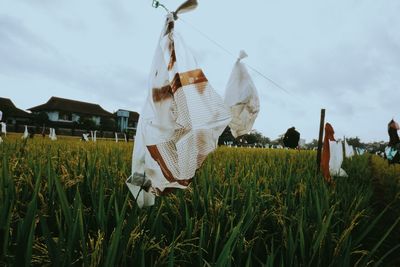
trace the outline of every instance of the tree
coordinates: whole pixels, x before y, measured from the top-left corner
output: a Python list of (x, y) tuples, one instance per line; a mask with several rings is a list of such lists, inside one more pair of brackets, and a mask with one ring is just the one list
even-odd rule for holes
[(81, 127), (86, 130), (96, 130), (98, 128), (95, 122), (90, 118), (81, 117), (80, 119), (79, 117), (79, 123), (80, 127)]
[(228, 142), (233, 142), (233, 144), (237, 144), (235, 139), (232, 134), (229, 126), (228, 125), (220, 136), (218, 140), (218, 145), (222, 145)]
[(317, 139), (313, 139), (311, 142), (306, 144), (305, 146), (307, 149), (311, 149), (319, 147), (318, 146), (318, 141)]
[(365, 148), (365, 144), (361, 142), (359, 137), (356, 137), (352, 138), (346, 138), (348, 144), (354, 147)]
[(116, 129), (116, 123), (114, 119), (112, 118), (106, 117), (102, 117), (101, 120), (101, 126), (102, 130), (106, 130), (115, 131)]
[(269, 138), (264, 136), (259, 132), (255, 130), (248, 134), (234, 138), (229, 127), (230, 126), (227, 126), (221, 135), (218, 141), (218, 144), (221, 145), (232, 142), (233, 145), (243, 145), (241, 144), (253, 145), (257, 144), (264, 145), (268, 144), (271, 142)]
[(252, 132), (248, 134), (243, 136), (243, 139), (247, 141), (247, 144), (251, 145), (255, 144), (259, 144), (264, 145), (268, 144), (272, 141), (269, 138), (264, 136), (259, 132), (255, 130), (252, 131)]
[(271, 141), (271, 145), (283, 145), (283, 140), (284, 134), (282, 134), (278, 136), (279, 137)]

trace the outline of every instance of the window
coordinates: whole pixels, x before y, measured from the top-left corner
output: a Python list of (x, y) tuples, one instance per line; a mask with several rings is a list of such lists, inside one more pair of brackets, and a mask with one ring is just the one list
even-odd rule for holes
[(70, 113), (64, 112), (60, 112), (59, 115), (59, 120), (68, 121), (72, 121), (72, 114)]

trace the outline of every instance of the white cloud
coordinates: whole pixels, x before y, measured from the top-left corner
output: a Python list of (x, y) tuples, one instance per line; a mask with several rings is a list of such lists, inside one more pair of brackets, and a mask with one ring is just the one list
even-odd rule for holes
[[(386, 139), (386, 123), (395, 115), (400, 121), (400, 89), (400, 34), (400, 2), (395, 0), (377, 1), (370, 0), (360, 1), (274, 1), (256, 0), (248, 2), (221, 0), (217, 1), (201, 1), (198, 10), (181, 16), (183, 20), (177, 23), (183, 36), (216, 90), (223, 95), (226, 83), (235, 59), (192, 28), (188, 23), (192, 24), (236, 55), (240, 49), (245, 49), (249, 55), (245, 62), (256, 68), (289, 90), (289, 95), (267, 82), (257, 74), (251, 71), (259, 91), (262, 105), (255, 127), (271, 138), (275, 138), (293, 125), (309, 140), (316, 137), (318, 132), (320, 108), (327, 108), (327, 117), (339, 135), (359, 136), (365, 140)], [(146, 82), (155, 47), (164, 19), (164, 11), (151, 8), (151, 1), (108, 0), (66, 1), (55, 1), (7, 0), (0, 3), (0, 95), (11, 97), (21, 108), (28, 108), (44, 102), (52, 95), (95, 102), (111, 111), (120, 108), (139, 110), (147, 94)], [(181, 1), (166, 0), (162, 2), (172, 9), (179, 5)], [(36, 94), (26, 97), (27, 90), (33, 90)]]

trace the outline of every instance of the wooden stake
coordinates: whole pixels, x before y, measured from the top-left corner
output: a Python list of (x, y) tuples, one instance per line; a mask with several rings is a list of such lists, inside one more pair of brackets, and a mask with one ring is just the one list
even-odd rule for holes
[(320, 124), (319, 137), (318, 142), (317, 159), (317, 172), (321, 171), (320, 170), (321, 158), (322, 151), (322, 147), (323, 141), (322, 141), (324, 129), (325, 119), (325, 109), (321, 109)]

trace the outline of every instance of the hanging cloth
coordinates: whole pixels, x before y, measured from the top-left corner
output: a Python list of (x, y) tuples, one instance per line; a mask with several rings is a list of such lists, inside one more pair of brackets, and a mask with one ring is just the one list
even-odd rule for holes
[(335, 176), (346, 177), (348, 176), (346, 172), (341, 168), (341, 166), (343, 162), (343, 147), (342, 142), (330, 141), (329, 142), (330, 155), (329, 164), (329, 171), (331, 176)]
[(344, 142), (345, 150), (345, 154), (346, 158), (350, 158), (354, 156), (354, 150), (353, 146), (352, 146), (348, 144), (346, 138)]
[(321, 164), (322, 172), (325, 179), (329, 183), (333, 182), (331, 176), (338, 176), (347, 177), (347, 174), (341, 167), (343, 160), (343, 146), (341, 142), (336, 142), (334, 135), (334, 131), (332, 125), (326, 122), (325, 127), (325, 134), (322, 153)]
[(53, 141), (57, 140), (57, 138), (56, 133), (54, 127), (53, 129), (53, 134), (52, 139)]
[(29, 135), (28, 129), (26, 124), (25, 127), (24, 133), (22, 137), (22, 139), (26, 139), (30, 136)]
[(358, 148), (357, 146), (356, 151), (357, 155), (363, 155), (365, 153), (365, 149), (361, 148)]
[(87, 142), (89, 141), (89, 137), (88, 139), (89, 134), (88, 133), (84, 133), (83, 135), (82, 133), (83, 139), (86, 143)]
[(207, 155), (216, 148), (218, 139), (230, 121), (229, 109), (225, 106), (222, 99), (213, 89), (202, 70), (198, 67), (194, 58), (185, 45), (182, 39), (174, 28), (175, 20), (179, 11), (167, 15), (166, 21), (157, 46), (151, 70), (148, 95), (139, 119), (133, 154), (132, 169), (132, 174), (127, 181), (127, 185), (135, 198), (139, 207), (154, 205), (155, 195), (166, 193), (175, 188), (185, 189), (190, 183), (197, 169), (201, 166)]
[(392, 147), (388, 146), (386, 146), (385, 149), (385, 155), (388, 160), (391, 161), (393, 160), (398, 152), (397, 150)]
[(1, 122), (0, 125), (1, 123), (1, 133), (5, 135), (7, 134), (6, 127), (7, 129), (7, 126), (5, 122)]
[(299, 148), (304, 148), (306, 144), (306, 140), (305, 139), (301, 139), (300, 137), (298, 145)]
[(55, 129), (54, 128), (50, 128), (50, 132), (49, 136), (52, 141), (58, 140), (57, 139), (55, 132)]
[(330, 183), (332, 181), (329, 169), (330, 155), (330, 141), (335, 141), (333, 128), (330, 123), (326, 123), (325, 126), (325, 133), (322, 151), (321, 164), (322, 173), (326, 181)]
[(256, 118), (260, 109), (259, 99), (257, 90), (245, 65), (240, 61), (248, 55), (242, 50), (239, 55), (239, 57), (234, 66), (227, 84), (225, 92), (225, 102), (230, 108), (232, 119), (229, 125), (232, 134), (235, 138), (242, 135), (247, 134), (251, 131)]

